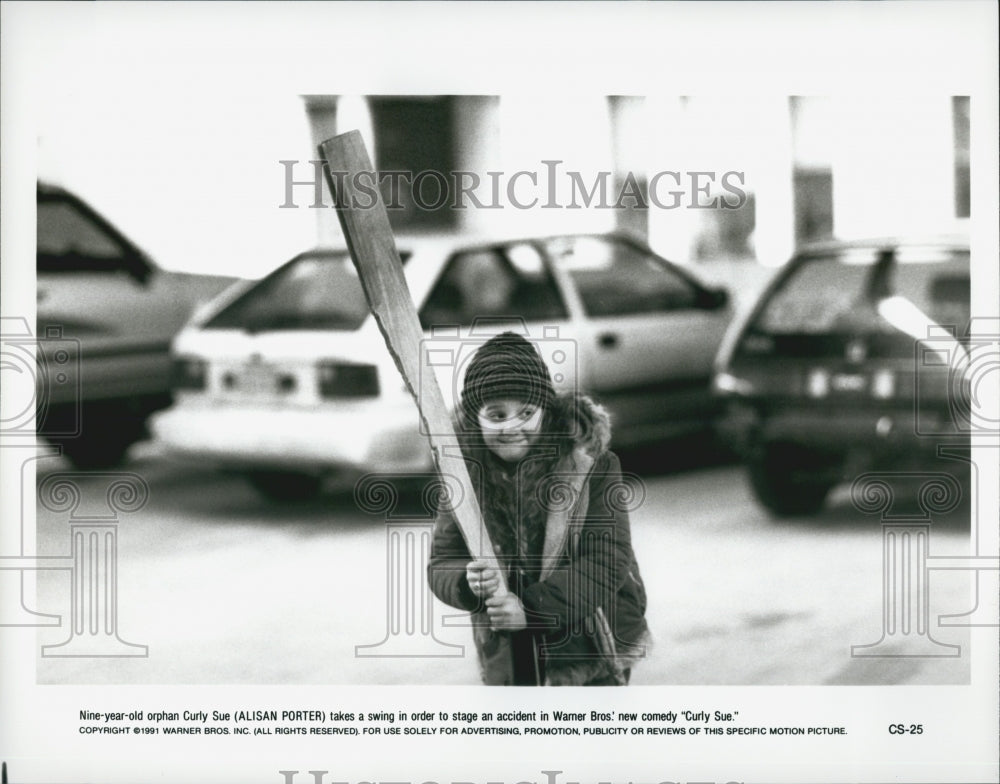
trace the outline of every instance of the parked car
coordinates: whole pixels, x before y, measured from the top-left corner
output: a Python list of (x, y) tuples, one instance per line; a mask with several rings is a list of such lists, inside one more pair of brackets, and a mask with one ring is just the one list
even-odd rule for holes
[(961, 443), (967, 430), (961, 407), (968, 394), (968, 338), (966, 331), (970, 315), (970, 258), (967, 238), (920, 240), (890, 239), (814, 244), (800, 250), (770, 284), (745, 319), (733, 324), (720, 350), (713, 390), (726, 406), (718, 428), (744, 458), (751, 487), (760, 503), (776, 515), (807, 514), (820, 510), (833, 486), (875, 468), (900, 469), (931, 465), (942, 442)]
[[(174, 339), (176, 405), (155, 418), (155, 435), (172, 452), (244, 472), (263, 494), (275, 497), (300, 497), (319, 490), (326, 476), (339, 471), (415, 472), (431, 469), (430, 453), (420, 429), (417, 412), (371, 315), (346, 250), (319, 249), (298, 255), (247, 291), (225, 297)], [(608, 406), (615, 420), (616, 445), (635, 444), (710, 426), (716, 406), (708, 393), (713, 358), (731, 315), (727, 291), (702, 285), (687, 271), (657, 256), (644, 244), (623, 234), (561, 236), (488, 243), (443, 239), (401, 244), (405, 272), (427, 339), (424, 343), (448, 403), (454, 405), (465, 361), (484, 337), (512, 328), (535, 340), (552, 368), (556, 387), (585, 389)]]
[(144, 436), (147, 416), (171, 403), (169, 344), (198, 303), (206, 302), (235, 282), (233, 277), (173, 273), (159, 269), (145, 253), (80, 198), (57, 186), (39, 184), (37, 190), (37, 308), (36, 329), (39, 365), (36, 428), (39, 435), (62, 447), (64, 453), (78, 468), (102, 468), (118, 464), (129, 446)]

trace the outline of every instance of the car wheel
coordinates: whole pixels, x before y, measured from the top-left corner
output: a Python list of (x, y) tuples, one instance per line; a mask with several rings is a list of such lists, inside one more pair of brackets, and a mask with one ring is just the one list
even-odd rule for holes
[(255, 471), (246, 475), (249, 482), (259, 494), (270, 500), (286, 502), (311, 500), (317, 496), (322, 488), (322, 478), (315, 475), (286, 471)]
[(758, 501), (773, 514), (780, 516), (814, 514), (822, 508), (828, 494), (837, 481), (833, 473), (838, 461), (829, 456), (798, 446), (782, 444), (768, 444), (759, 446), (752, 450), (747, 462), (748, 475), (751, 487)]
[(82, 413), (82, 420), (86, 428), (85, 432), (71, 438), (50, 438), (51, 442), (61, 447), (63, 455), (67, 457), (77, 470), (104, 470), (118, 467), (124, 460), (128, 449), (146, 436), (144, 417), (135, 417), (128, 414), (117, 412), (107, 413), (97, 408), (85, 409)]
[(47, 441), (61, 448), (63, 455), (79, 470), (104, 470), (117, 467), (124, 461), (127, 451), (131, 446), (147, 437), (146, 422), (148, 411), (142, 408), (136, 410), (130, 409), (127, 402), (86, 403), (78, 413), (70, 407), (58, 407), (40, 414), (39, 432), (43, 435), (54, 430), (66, 429), (75, 423), (83, 427), (77, 436), (46, 435)]
[(130, 446), (138, 439), (127, 439), (110, 434), (100, 440), (80, 437), (74, 439), (58, 440), (52, 442), (62, 448), (62, 453), (68, 458), (75, 468), (82, 471), (111, 469), (118, 466), (124, 461), (125, 455)]

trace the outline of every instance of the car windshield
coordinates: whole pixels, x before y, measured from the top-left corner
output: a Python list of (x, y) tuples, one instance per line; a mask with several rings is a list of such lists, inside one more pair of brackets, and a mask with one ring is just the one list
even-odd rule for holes
[(964, 333), (970, 314), (969, 254), (967, 250), (947, 248), (908, 248), (890, 249), (861, 248), (808, 256), (774, 291), (751, 325), (751, 332), (774, 337), (853, 334), (886, 335), (906, 335), (913, 339), (927, 338), (934, 327), (954, 328), (957, 335)]
[(208, 329), (238, 329), (250, 332), (317, 329), (351, 331), (358, 329), (368, 316), (369, 309), (359, 280), (346, 250), (327, 253), (313, 253), (298, 257), (276, 271), (219, 312), (203, 326)]

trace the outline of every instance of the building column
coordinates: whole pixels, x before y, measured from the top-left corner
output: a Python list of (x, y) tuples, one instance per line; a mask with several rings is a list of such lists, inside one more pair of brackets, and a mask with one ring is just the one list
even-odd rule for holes
[(951, 101), (948, 96), (859, 96), (837, 98), (833, 110), (839, 124), (832, 136), (834, 145), (833, 172), (834, 233), (841, 238), (952, 231), (955, 225), (954, 190), (954, 146)]

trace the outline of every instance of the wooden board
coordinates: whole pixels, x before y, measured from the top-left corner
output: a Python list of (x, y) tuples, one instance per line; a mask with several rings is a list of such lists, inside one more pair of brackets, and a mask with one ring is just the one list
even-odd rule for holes
[(320, 144), (320, 152), (327, 165), (326, 175), (351, 257), (357, 269), (368, 303), (395, 363), (418, 407), (438, 470), (454, 488), (452, 492), (454, 513), (471, 554), (491, 562), (501, 573), (501, 595), (506, 593), (506, 585), (487, 532), (483, 524), (477, 497), (465, 463), (461, 458), (451, 416), (433, 372), (426, 366), (421, 376), (421, 354), (424, 335), (413, 300), (408, 288), (386, 209), (375, 187), (376, 176), (360, 132), (352, 131), (332, 138)]

